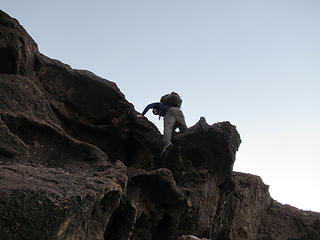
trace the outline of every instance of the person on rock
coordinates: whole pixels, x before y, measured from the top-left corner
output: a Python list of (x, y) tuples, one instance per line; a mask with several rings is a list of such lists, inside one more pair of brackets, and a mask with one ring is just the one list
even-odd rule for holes
[[(178, 128), (181, 133), (185, 132), (188, 128), (186, 124), (184, 115), (181, 109), (182, 99), (177, 93), (173, 92), (162, 96), (159, 102), (152, 103), (146, 106), (142, 113), (136, 117), (143, 117), (148, 111), (148, 110), (152, 109), (153, 114), (158, 115), (164, 118), (164, 124), (163, 143), (164, 147), (160, 155), (161, 158), (165, 152), (169, 151), (173, 147), (172, 140), (172, 133)], [(204, 117), (201, 117), (199, 123), (200, 126), (203, 131), (208, 131), (208, 125)]]

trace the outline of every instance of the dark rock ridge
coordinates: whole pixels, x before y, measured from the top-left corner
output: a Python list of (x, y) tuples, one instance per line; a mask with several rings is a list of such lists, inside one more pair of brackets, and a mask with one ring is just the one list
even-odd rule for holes
[(183, 134), (174, 134), (175, 148), (163, 159), (158, 159), (161, 148), (161, 135), (155, 126), (145, 118), (141, 119), (136, 117), (137, 112), (114, 83), (99, 77), (88, 71), (76, 70), (67, 65), (40, 54), (37, 45), (15, 19), (0, 10), (0, 201), (0, 240), (42, 239), (152, 240), (200, 239), (225, 240), (266, 240), (275, 239), (320, 240), (320, 213), (302, 211), (290, 206), (278, 203), (270, 197), (267, 186), (263, 183), (260, 177), (232, 171), (236, 152), (240, 144), (240, 137), (235, 127), (228, 122), (215, 123), (209, 126), (208, 132), (203, 133), (197, 124)]

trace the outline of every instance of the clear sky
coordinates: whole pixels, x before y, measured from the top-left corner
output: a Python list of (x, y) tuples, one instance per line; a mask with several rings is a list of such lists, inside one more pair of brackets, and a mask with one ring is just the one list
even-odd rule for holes
[[(83, 1), (75, 0), (27, 0), (1, 0), (1, 9), (19, 21), (38, 44), (40, 51), (47, 56), (68, 64), (77, 69), (86, 69), (102, 77), (115, 82), (131, 103), (141, 112), (148, 103), (158, 101), (163, 94), (172, 91), (178, 92), (183, 98), (183, 109), (188, 125), (193, 125), (203, 115), (210, 124), (222, 121), (229, 121), (237, 127), (242, 139), (242, 143), (237, 154), (234, 170), (259, 175), (270, 188), (271, 196), (279, 202), (292, 205), (301, 209), (320, 212), (320, 159), (319, 155), (320, 143), (320, 8), (320, 0), (160, 0), (100, 0)], [(162, 123), (150, 111), (146, 116), (162, 130)]]

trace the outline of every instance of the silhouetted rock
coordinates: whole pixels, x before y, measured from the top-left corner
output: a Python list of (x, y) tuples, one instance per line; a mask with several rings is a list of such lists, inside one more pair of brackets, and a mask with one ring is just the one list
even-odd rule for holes
[(227, 122), (216, 123), (208, 126), (208, 131), (203, 132), (198, 123), (182, 134), (176, 133), (173, 137), (174, 147), (163, 157), (158, 156), (162, 149), (161, 135), (157, 128), (145, 118), (139, 118), (132, 104), (127, 101), (115, 83), (101, 78), (88, 71), (73, 69), (60, 61), (51, 59), (39, 53), (37, 45), (17, 21), (0, 10), (0, 206), (0, 239), (57, 239), (154, 240), (201, 239), (222, 240), (320, 239), (320, 213), (302, 211), (290, 206), (279, 204), (270, 197), (267, 187), (259, 177), (248, 174), (233, 172), (235, 157), (241, 141), (235, 126)]

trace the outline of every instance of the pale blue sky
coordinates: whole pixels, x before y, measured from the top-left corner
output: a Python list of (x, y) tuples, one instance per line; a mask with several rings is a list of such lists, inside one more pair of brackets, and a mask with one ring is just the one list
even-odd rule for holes
[[(319, 169), (320, 130), (320, 1), (316, 0), (191, 0), (164, 0), (160, 1), (146, 0), (81, 1), (77, 0), (34, 1), (1, 0), (1, 9), (13, 17), (18, 19), (37, 43), (41, 52), (49, 57), (57, 59), (78, 69), (87, 69), (102, 77), (115, 82), (138, 111), (142, 111), (147, 103), (158, 101), (161, 95), (173, 90), (179, 92), (183, 98), (183, 109), (188, 125), (193, 125), (201, 116), (205, 116), (209, 123), (228, 121), (237, 126), (242, 139), (234, 170), (259, 175), (266, 184), (270, 185), (270, 193), (275, 200), (306, 210), (320, 211)], [(162, 122), (149, 112), (146, 116), (162, 130)]]

